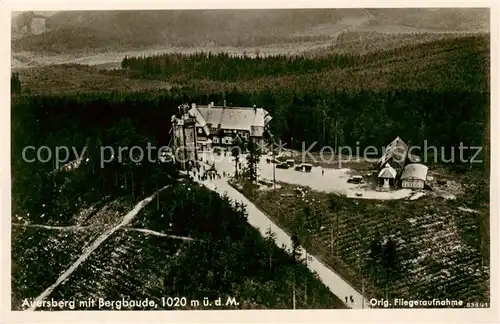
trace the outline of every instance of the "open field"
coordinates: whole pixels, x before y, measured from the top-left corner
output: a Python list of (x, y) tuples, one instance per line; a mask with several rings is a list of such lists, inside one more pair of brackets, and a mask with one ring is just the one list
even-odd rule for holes
[(100, 232), (90, 229), (84, 232), (78, 231), (62, 231), (33, 228), (14, 227), (12, 231), (12, 304), (13, 309), (20, 309), (24, 298), (34, 298), (44, 291), (78, 256), (85, 248)]
[(16, 70), (30, 68), (37, 68), (51, 65), (74, 64), (88, 65), (106, 69), (113, 69), (120, 68), (120, 63), (124, 57), (135, 57), (174, 53), (190, 54), (198, 52), (225, 53), (234, 56), (242, 56), (255, 57), (257, 53), (261, 57), (277, 55), (298, 55), (303, 53), (308, 56), (316, 57), (336, 53), (350, 54), (355, 53), (362, 54), (382, 50), (386, 50), (408, 45), (428, 42), (441, 39), (454, 38), (472, 33), (458, 32), (425, 32), (421, 31), (413, 32), (401, 32), (397, 33), (384, 31), (379, 32), (375, 29), (360, 29), (356, 28), (352, 31), (335, 31), (337, 36), (327, 40), (317, 41), (303, 41), (297, 42), (291, 41), (287, 43), (256, 46), (219, 46), (211, 45), (186, 47), (164, 46), (156, 46), (143, 49), (117, 50), (110, 49), (96, 52), (80, 51), (73, 53), (39, 53), (32, 51), (12, 51), (11, 69)]

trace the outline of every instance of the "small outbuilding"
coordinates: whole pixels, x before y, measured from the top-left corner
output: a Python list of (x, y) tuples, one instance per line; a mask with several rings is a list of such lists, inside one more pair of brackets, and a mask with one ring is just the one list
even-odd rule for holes
[(378, 175), (379, 183), (381, 185), (385, 188), (390, 188), (388, 187), (393, 186), (397, 175), (397, 171), (388, 163), (385, 164), (385, 165), (380, 171)]
[(424, 189), (425, 183), (427, 177), (428, 167), (422, 164), (414, 163), (405, 166), (400, 178), (401, 182), (401, 188), (420, 189)]

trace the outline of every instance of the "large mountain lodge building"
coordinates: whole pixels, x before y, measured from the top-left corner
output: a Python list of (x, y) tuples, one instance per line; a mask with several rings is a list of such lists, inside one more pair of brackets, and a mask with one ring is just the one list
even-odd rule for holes
[(191, 162), (197, 161), (197, 151), (211, 148), (213, 146), (231, 146), (238, 136), (243, 143), (250, 140), (259, 145), (263, 146), (265, 142), (264, 136), (268, 125), (272, 118), (267, 111), (261, 108), (253, 107), (236, 107), (216, 106), (212, 103), (206, 106), (197, 106), (193, 103), (190, 108), (187, 104), (179, 106), (179, 113), (171, 117), (172, 125), (173, 135), (171, 148), (179, 155), (177, 157), (181, 162), (182, 169), (186, 169)]
[(197, 146), (201, 149), (213, 146), (231, 146), (236, 137), (239, 137), (243, 142), (251, 138), (256, 142), (263, 144), (265, 130), (272, 118), (267, 111), (262, 108), (252, 107), (237, 107), (215, 106), (213, 102), (206, 106), (197, 106), (193, 103), (188, 113), (196, 118), (196, 134)]

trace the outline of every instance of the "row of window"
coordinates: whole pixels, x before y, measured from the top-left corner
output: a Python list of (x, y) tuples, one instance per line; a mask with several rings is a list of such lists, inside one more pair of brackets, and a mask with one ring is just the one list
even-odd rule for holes
[(232, 137), (224, 137), (219, 139), (219, 137), (214, 137), (212, 140), (214, 144), (224, 144), (228, 145), (232, 144)]
[[(236, 132), (232, 130), (223, 130), (224, 134), (234, 134), (239, 136), (243, 138), (247, 138), (248, 136), (248, 132), (244, 131), (236, 131)], [(203, 128), (199, 127), (198, 130), (198, 134), (203, 134)], [(211, 129), (212, 133), (217, 133), (217, 128), (213, 128)]]
[(402, 188), (424, 188), (424, 181), (416, 180), (418, 181), (407, 180), (403, 180), (402, 183)]

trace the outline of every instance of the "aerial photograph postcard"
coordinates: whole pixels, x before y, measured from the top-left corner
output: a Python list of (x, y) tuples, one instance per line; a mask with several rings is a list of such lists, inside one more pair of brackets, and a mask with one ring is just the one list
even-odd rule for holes
[(142, 311), (288, 309), (410, 309), (491, 308), (490, 287), (490, 8), (322, 8), (312, 9), (103, 10), (77, 11), (13, 11), (11, 15), (10, 129), (11, 199), (11, 302), (11, 311)]

